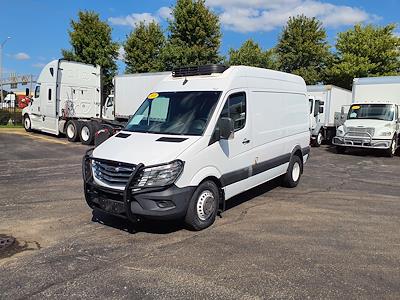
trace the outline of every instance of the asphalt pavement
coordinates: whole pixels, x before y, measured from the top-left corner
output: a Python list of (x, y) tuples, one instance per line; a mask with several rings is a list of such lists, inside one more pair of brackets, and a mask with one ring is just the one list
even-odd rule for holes
[(63, 139), (39, 134), (28, 134), (22, 131), (6, 131), (0, 129), (0, 237), (15, 237), (14, 244), (0, 252), (0, 299), (43, 298), (77, 299), (82, 298), (121, 299), (202, 299), (329, 298), (400, 299), (400, 157), (388, 158), (372, 151), (353, 151), (344, 155), (336, 154), (331, 147), (312, 148), (311, 156), (298, 187), (293, 189), (281, 188), (277, 179), (227, 201), (227, 209), (212, 227), (200, 232), (189, 231), (179, 222), (145, 222), (133, 225), (115, 217), (99, 214), (94, 215), (84, 201), (81, 174), (81, 158), (87, 147), (67, 142)]

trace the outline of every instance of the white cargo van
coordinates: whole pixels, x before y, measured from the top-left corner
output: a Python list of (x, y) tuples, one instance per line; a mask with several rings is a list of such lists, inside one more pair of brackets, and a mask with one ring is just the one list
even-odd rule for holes
[(83, 165), (84, 189), (87, 203), (90, 207), (133, 220), (137, 217), (160, 218), (184, 218), (187, 224), (197, 231), (213, 223), (218, 210), (223, 210), (225, 200), (281, 175), (286, 186), (295, 187), (298, 183), (309, 154), (309, 139), (308, 98), (304, 81), (300, 76), (254, 67), (212, 65), (174, 70), (171, 75), (160, 82), (131, 118), (124, 129), (84, 156)]
[(315, 128), (312, 131), (312, 145), (316, 146), (320, 146), (323, 140), (327, 141), (329, 143), (331, 142), (336, 133), (336, 128), (341, 125), (341, 118), (340, 120), (342, 106), (350, 105), (352, 100), (352, 95), (351, 91), (332, 85), (310, 85), (306, 87), (309, 95), (315, 99), (314, 109), (316, 120)]
[(347, 115), (347, 120), (337, 130), (336, 136), (332, 143), (337, 146), (337, 153), (344, 153), (347, 147), (382, 149), (386, 152), (387, 156), (392, 157), (395, 153), (400, 144), (400, 76), (389, 76), (385, 77), (355, 78), (353, 82), (353, 102)]
[(74, 142), (79, 140), (84, 144), (89, 144), (93, 142), (95, 132), (104, 124), (113, 127), (123, 128), (130, 116), (135, 112), (145, 96), (153, 89), (154, 85), (170, 73), (153, 73), (117, 76), (114, 78), (115, 86), (115, 95), (110, 95), (102, 108), (102, 81), (100, 67), (66, 60), (53, 60), (45, 66), (38, 77), (33, 98), (29, 106), (23, 109), (22, 113), (24, 121), (24, 126), (27, 131), (34, 130), (41, 131), (56, 135), (61, 133), (66, 134), (69, 141)]

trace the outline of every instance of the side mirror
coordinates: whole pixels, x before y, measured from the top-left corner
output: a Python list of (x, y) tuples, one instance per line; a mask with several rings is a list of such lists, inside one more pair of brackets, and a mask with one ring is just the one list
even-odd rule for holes
[(30, 95), (30, 93), (29, 88), (26, 88), (25, 92), (25, 96), (29, 97)]
[(319, 107), (319, 112), (320, 114), (324, 112), (324, 107), (322, 106)]
[(220, 139), (226, 139), (224, 140), (233, 139), (234, 135), (234, 123), (232, 119), (230, 118), (224, 117), (219, 120), (219, 127), (220, 135)]

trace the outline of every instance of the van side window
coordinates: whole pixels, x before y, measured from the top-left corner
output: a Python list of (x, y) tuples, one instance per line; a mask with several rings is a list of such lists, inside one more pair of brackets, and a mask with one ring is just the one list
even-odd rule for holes
[(36, 98), (38, 98), (40, 94), (40, 86), (36, 86), (34, 96)]
[(244, 92), (240, 92), (230, 95), (229, 97), (225, 104), (223, 109), (221, 113), (221, 117), (229, 117), (233, 120), (234, 124), (234, 130), (237, 131), (245, 127), (246, 117), (246, 95)]
[(51, 101), (52, 99), (52, 89), (48, 89), (48, 101)]

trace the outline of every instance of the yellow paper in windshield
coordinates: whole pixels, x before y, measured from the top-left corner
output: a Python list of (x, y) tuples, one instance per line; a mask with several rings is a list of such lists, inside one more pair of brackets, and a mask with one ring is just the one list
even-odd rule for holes
[(352, 106), (352, 109), (355, 110), (360, 109), (360, 106)]
[(158, 97), (160, 95), (157, 93), (150, 93), (147, 98), (151, 100), (152, 100)]

